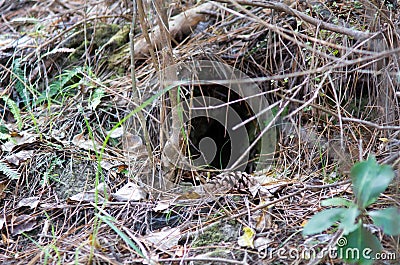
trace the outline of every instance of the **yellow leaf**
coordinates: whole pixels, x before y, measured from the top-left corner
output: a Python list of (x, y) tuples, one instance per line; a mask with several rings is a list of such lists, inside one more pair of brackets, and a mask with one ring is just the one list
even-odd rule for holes
[(254, 248), (254, 242), (255, 232), (252, 228), (248, 227), (244, 227), (243, 230), (244, 234), (238, 238), (238, 242), (239, 246), (249, 247)]
[(380, 141), (384, 143), (385, 143), (389, 142), (389, 139), (387, 138), (379, 138)]

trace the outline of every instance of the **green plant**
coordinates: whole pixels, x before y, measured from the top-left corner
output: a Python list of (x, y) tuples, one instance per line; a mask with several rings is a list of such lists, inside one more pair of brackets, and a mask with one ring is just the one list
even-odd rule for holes
[(8, 129), (5, 125), (4, 126), (2, 121), (0, 124), (0, 140), (6, 140), (10, 138), (11, 137), (9, 133), (10, 133)]
[(100, 103), (101, 103), (101, 99), (105, 96), (105, 89), (101, 87), (97, 87), (99, 88), (95, 88), (93, 92), (91, 94), (89, 105), (92, 110), (95, 110)]
[(104, 222), (117, 233), (119, 237), (121, 237), (124, 242), (129, 246), (140, 256), (144, 258), (148, 259), (148, 258), (144, 256), (144, 255), (138, 246), (133, 242), (131, 238), (122, 231), (115, 225), (114, 224), (116, 221), (113, 217), (96, 214), (96, 216), (102, 220)]
[(17, 92), (23, 101), (25, 105), (29, 108), (30, 107), (29, 102), (30, 104), (30, 93), (29, 88), (27, 84), (27, 80), (24, 72), (21, 68), (20, 61), (21, 60), (17, 59), (13, 61), (12, 68), (12, 79), (15, 83), (15, 88)]
[(8, 98), (10, 97), (5, 95), (0, 97), (5, 103), (8, 107), (10, 111), (13, 115), (14, 119), (15, 119), (19, 130), (21, 130), (23, 126), (23, 123), (20, 110), (18, 107), (17, 103), (10, 98)]
[[(355, 196), (355, 201), (351, 201), (343, 198), (337, 197), (325, 200), (321, 202), (321, 206), (343, 206), (322, 211), (313, 216), (306, 224), (303, 231), (303, 235), (309, 235), (319, 233), (334, 225), (339, 222), (338, 229), (342, 230), (343, 234), (343, 242), (347, 243), (337, 244), (339, 257), (347, 262), (361, 264), (372, 264), (374, 256), (382, 250), (382, 246), (378, 238), (369, 231), (365, 226), (366, 218), (370, 217), (375, 225), (382, 229), (383, 233), (392, 236), (400, 234), (400, 209), (392, 207), (380, 210), (371, 211), (367, 211), (367, 207), (376, 202), (378, 198), (386, 189), (394, 177), (394, 171), (388, 165), (379, 165), (376, 161), (374, 157), (369, 157), (367, 161), (360, 162), (354, 165), (351, 170), (351, 178), (353, 189)], [(358, 253), (358, 256), (352, 254)]]
[(51, 229), (52, 239), (53, 239), (48, 245), (44, 246), (39, 242), (35, 240), (30, 236), (26, 233), (22, 233), (22, 235), (26, 237), (40, 249), (43, 255), (43, 260), (41, 264), (58, 264), (56, 265), (62, 264), (61, 252), (59, 250), (57, 246), (57, 239), (55, 228), (53, 224), (51, 223), (50, 216), (46, 213), (48, 212), (44, 212), (48, 221), (49, 221)]
[(58, 176), (57, 174), (53, 174), (54, 168), (61, 165), (64, 161), (58, 158), (59, 157), (54, 157), (51, 161), (50, 165), (44, 173), (43, 176), (43, 180), (42, 178), (41, 183), (42, 187), (43, 187), (48, 184), (50, 179), (54, 180), (55, 181), (59, 182), (61, 181), (57, 178)]
[[(103, 158), (107, 144), (111, 138), (112, 133), (118, 128), (125, 124), (128, 119), (141, 111), (164, 94), (174, 87), (170, 86), (159, 91), (154, 95), (145, 101), (139, 106), (133, 110), (126, 116), (122, 119), (110, 130), (106, 136), (100, 149), (98, 150), (95, 143), (94, 138), (93, 132), (90, 125), (88, 120), (84, 119), (91, 139), (95, 148), (94, 150), (97, 160), (97, 168), (95, 178), (95, 187), (98, 187), (101, 178), (102, 182), (104, 182), (104, 176), (101, 172), (101, 162)], [(120, 235), (132, 248), (136, 250), (138, 254), (142, 256), (143, 254), (135, 249), (134, 244), (128, 240), (113, 226), (111, 222), (107, 222), (102, 216), (96, 213), (96, 218), (94, 219), (93, 226), (92, 239), (95, 243), (101, 224), (101, 222), (104, 221)], [(102, 208), (97, 207), (99, 200), (99, 193), (98, 189), (95, 189), (95, 206), (96, 210), (100, 212), (106, 205), (106, 199), (103, 203)], [(89, 257), (91, 260), (93, 256), (94, 246), (92, 245)], [(105, 186), (104, 188), (104, 194), (108, 194)]]
[(84, 70), (82, 67), (77, 67), (72, 70), (66, 70), (61, 74), (49, 85), (48, 89), (40, 94), (35, 102), (36, 105), (39, 105), (45, 101), (50, 102), (51, 98), (57, 98), (57, 96), (63, 96), (71, 90), (78, 87), (83, 76), (82, 74)]
[(14, 180), (19, 179), (20, 175), (15, 169), (13, 169), (10, 167), (4, 162), (0, 161), (0, 172), (1, 172), (6, 175), (9, 179)]

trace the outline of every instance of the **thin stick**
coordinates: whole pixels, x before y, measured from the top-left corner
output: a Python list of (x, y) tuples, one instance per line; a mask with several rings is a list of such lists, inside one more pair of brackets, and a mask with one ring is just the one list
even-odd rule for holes
[[(369, 33), (348, 28), (332, 24), (312, 17), (307, 15), (306, 14), (294, 9), (283, 3), (273, 1), (258, 2), (243, 0), (237, 0), (239, 1), (231, 0), (217, 0), (217, 2), (230, 3), (236, 5), (236, 6), (241, 5), (246, 5), (267, 8), (273, 9), (277, 11), (284, 12), (290, 14), (299, 18), (306, 22), (318, 27), (352, 37), (357, 40), (363, 40), (371, 37), (375, 33)], [(243, 8), (242, 10), (252, 17), (255, 16), (251, 12)]]
[[(130, 41), (130, 47), (131, 71), (132, 93), (132, 98), (131, 96), (132, 101), (139, 105), (140, 105), (141, 99), (139, 91), (137, 87), (135, 71), (134, 45), (134, 29), (136, 22), (136, 0), (132, 0), (133, 8), (132, 10), (133, 14), (131, 26), (129, 35)], [(149, 135), (146, 124), (146, 121), (142, 111), (140, 111), (137, 113), (139, 120), (139, 122), (143, 131), (143, 134), (145, 142), (146, 148), (151, 165), (153, 165), (153, 160), (152, 149)], [(132, 122), (132, 117), (127, 122), (125, 130), (129, 129)], [(130, 110), (130, 103), (128, 103), (128, 110)]]

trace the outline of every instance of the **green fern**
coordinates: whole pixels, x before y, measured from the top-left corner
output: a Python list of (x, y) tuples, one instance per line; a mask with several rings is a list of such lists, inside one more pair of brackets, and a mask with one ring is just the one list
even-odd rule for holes
[(54, 177), (57, 176), (53, 174), (54, 168), (58, 166), (62, 165), (63, 161), (57, 157), (53, 158), (49, 167), (46, 171), (43, 176), (43, 178), (41, 182), (41, 185), (44, 186), (49, 182), (49, 179), (52, 179), (58, 182), (60, 182), (59, 180)]
[(15, 88), (18, 94), (22, 99), (25, 105), (29, 107), (30, 97), (30, 93), (26, 86), (27, 81), (25, 77), (25, 75), (21, 68), (20, 61), (21, 60), (17, 59), (13, 61), (12, 68), (12, 73), (13, 73), (12, 77), (12, 81), (16, 80), (15, 81)]
[(18, 129), (21, 130), (23, 126), (22, 118), (20, 112), (20, 108), (19, 110), (18, 106), (15, 101), (14, 101), (7, 96), (2, 96), (1, 98), (5, 103), (8, 107), (13, 115), (17, 123)]
[(0, 162), (0, 172), (3, 172), (9, 179), (14, 180), (19, 179), (20, 175), (17, 171), (11, 168), (5, 163), (1, 161)]
[(103, 98), (105, 94), (105, 90), (102, 88), (96, 88), (93, 93), (91, 98), (90, 101), (89, 105), (92, 110), (95, 110), (97, 106), (101, 103), (101, 99)]
[[(74, 88), (79, 85), (79, 81), (81, 80), (82, 67), (78, 67), (72, 70), (66, 70), (61, 74), (59, 75), (55, 81), (50, 84), (48, 90), (42, 92), (41, 94), (36, 101), (36, 105), (42, 104), (41, 103), (50, 99), (59, 94), (64, 93), (68, 90), (72, 88)], [(69, 82), (73, 82), (73, 84), (68, 86), (66, 86)], [(79, 79), (78, 80), (77, 82), (73, 80), (75, 78)]]

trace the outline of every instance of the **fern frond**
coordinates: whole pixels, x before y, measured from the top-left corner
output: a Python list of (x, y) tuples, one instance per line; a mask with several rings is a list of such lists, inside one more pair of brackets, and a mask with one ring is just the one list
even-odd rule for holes
[(8, 164), (4, 163), (5, 162), (0, 161), (0, 172), (3, 172), (9, 179), (14, 180), (19, 179), (20, 175), (16, 170), (9, 167)]
[(18, 94), (22, 99), (25, 105), (29, 107), (30, 97), (30, 93), (26, 86), (27, 80), (24, 73), (21, 68), (20, 61), (21, 60), (17, 59), (13, 61), (12, 67), (12, 71), (13, 75), (12, 76), (12, 80), (15, 80), (15, 88)]
[(6, 96), (2, 96), (1, 98), (3, 99), (5, 103), (8, 107), (13, 115), (17, 123), (18, 129), (21, 130), (23, 126), (22, 118), (20, 112), (20, 108), (19, 110), (18, 106), (15, 101)]
[(59, 76), (61, 79), (60, 78), (61, 84), (61, 88), (65, 88), (63, 87), (74, 78), (77, 77), (79, 77), (79, 81), (81, 78), (81, 76), (79, 76), (82, 72), (82, 67), (78, 67), (72, 70), (65, 70), (64, 73)]
[(96, 88), (93, 93), (90, 101), (89, 105), (92, 110), (95, 110), (97, 106), (101, 103), (101, 99), (105, 96), (105, 92), (103, 88)]
[[(77, 77), (80, 81), (81, 77), (80, 75), (82, 70), (82, 67), (78, 67), (72, 70), (66, 70), (61, 74), (56, 77), (56, 80), (51, 83), (46, 91), (43, 91), (36, 101), (37, 106), (38, 105), (62, 92), (62, 91), (68, 83), (74, 81), (71, 79), (73, 79)], [(75, 82), (78, 86), (79, 81)], [(70, 87), (69, 85), (68, 88)]]
[[(50, 165), (48, 168), (49, 169), (45, 171), (47, 172), (44, 172), (43, 178), (41, 182), (42, 186), (43, 186), (48, 183), (49, 179), (53, 179), (54, 181), (54, 177), (53, 172), (55, 167), (61, 165), (62, 165), (63, 161), (57, 157), (53, 158)], [(60, 182), (59, 180), (56, 181)]]

